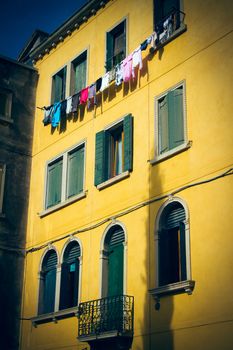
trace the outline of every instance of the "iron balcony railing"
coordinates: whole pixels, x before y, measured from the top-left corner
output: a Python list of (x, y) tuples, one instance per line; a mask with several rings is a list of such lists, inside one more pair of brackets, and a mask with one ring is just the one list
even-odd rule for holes
[(132, 337), (133, 333), (134, 307), (134, 296), (120, 295), (118, 296), (108, 297), (81, 303), (80, 302), (78, 314), (79, 319), (78, 330), (78, 336), (79, 340), (87, 341), (89, 339), (95, 339), (103, 337), (124, 336), (128, 336)]
[(172, 10), (172, 11), (161, 20), (155, 23), (155, 31), (157, 35), (157, 40), (156, 44), (158, 45), (163, 43), (167, 41), (179, 28), (184, 27), (184, 23), (185, 13), (179, 10), (175, 9)]

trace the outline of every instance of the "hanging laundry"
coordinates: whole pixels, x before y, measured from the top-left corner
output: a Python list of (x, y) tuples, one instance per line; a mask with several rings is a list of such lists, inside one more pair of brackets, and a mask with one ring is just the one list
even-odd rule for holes
[(46, 107), (44, 107), (44, 117), (42, 123), (43, 121), (44, 126), (51, 124), (52, 114), (53, 108), (53, 104), (52, 106)]
[(141, 51), (147, 50), (146, 49), (148, 45), (147, 39), (143, 42), (142, 42), (140, 46), (141, 46)]
[(109, 87), (109, 72), (107, 72), (102, 78), (102, 82), (100, 90), (101, 92), (105, 90), (105, 89)]
[(149, 44), (150, 43), (151, 44), (151, 48), (154, 49), (156, 49), (157, 45), (157, 33), (155, 32), (153, 32), (147, 40)]
[(123, 68), (122, 63), (121, 63), (116, 66), (115, 82), (116, 86), (118, 86), (122, 84), (123, 80)]
[(80, 95), (80, 104), (85, 104), (87, 102), (88, 98), (88, 92), (89, 88), (87, 87), (83, 89), (82, 88)]
[(62, 101), (61, 104), (61, 118), (64, 117), (66, 117), (66, 110), (67, 104), (67, 100), (66, 99)]
[(96, 83), (92, 84), (89, 88), (88, 93), (88, 107), (89, 109), (92, 101), (93, 101), (95, 106), (96, 102)]
[(123, 78), (124, 82), (128, 82), (131, 78), (132, 72), (132, 54), (131, 54), (125, 58), (122, 63), (123, 71)]
[(139, 68), (141, 71), (142, 67), (142, 59), (141, 46), (140, 46), (138, 47), (134, 50), (134, 51), (132, 55), (132, 77), (135, 78), (135, 69), (139, 64)]
[(71, 111), (72, 113), (77, 112), (78, 104), (79, 106), (80, 96), (80, 92), (78, 92), (78, 93), (72, 96), (72, 102), (71, 106), (72, 104)]
[(67, 101), (66, 108), (66, 114), (70, 114), (72, 110), (72, 96), (69, 97), (65, 100)]
[(114, 66), (111, 70), (110, 72), (109, 70), (109, 83), (113, 81), (114, 80), (115, 80), (116, 73), (116, 69)]
[(102, 84), (102, 78), (101, 76), (98, 80), (97, 78), (96, 85), (96, 91), (97, 93), (100, 89)]
[(58, 126), (60, 122), (61, 114), (61, 102), (58, 102), (53, 105), (53, 113), (51, 123), (54, 128)]

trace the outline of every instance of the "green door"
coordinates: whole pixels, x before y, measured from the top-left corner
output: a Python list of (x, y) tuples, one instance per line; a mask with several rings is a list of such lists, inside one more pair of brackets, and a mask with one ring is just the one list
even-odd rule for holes
[(108, 296), (112, 296), (121, 295), (123, 294), (123, 262), (124, 258), (123, 255), (123, 251), (124, 247), (122, 242), (119, 244), (114, 246), (110, 246), (109, 258), (108, 265)]

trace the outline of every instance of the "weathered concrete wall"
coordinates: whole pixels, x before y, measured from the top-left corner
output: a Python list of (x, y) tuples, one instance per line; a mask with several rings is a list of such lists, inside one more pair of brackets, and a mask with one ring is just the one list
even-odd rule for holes
[(19, 64), (10, 60), (0, 57), (0, 88), (6, 89), (12, 92), (12, 98), (11, 121), (6, 121), (0, 118), (0, 162), (6, 165), (6, 171), (2, 212), (0, 215), (0, 274), (1, 278), (0, 289), (0, 308), (1, 312), (0, 323), (1, 334), (0, 343), (0, 348), (10, 350), (18, 349), (19, 323), (21, 304), (22, 284), (24, 260), (23, 250), (25, 242), (27, 216), (28, 196), (30, 180), (31, 152), (35, 106), (35, 95), (37, 80), (37, 73), (35, 70)]

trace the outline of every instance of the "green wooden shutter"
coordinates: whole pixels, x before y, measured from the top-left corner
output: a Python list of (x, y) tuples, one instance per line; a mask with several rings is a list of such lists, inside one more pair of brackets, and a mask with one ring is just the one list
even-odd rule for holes
[(182, 281), (187, 279), (187, 275), (186, 260), (186, 247), (185, 230), (185, 224), (181, 222), (180, 223), (180, 256), (181, 262), (180, 260), (181, 270), (181, 274), (180, 278)]
[(159, 155), (169, 150), (169, 146), (168, 129), (168, 107), (167, 96), (165, 96), (158, 101), (158, 151)]
[(184, 126), (183, 105), (183, 88), (182, 86), (178, 88), (169, 92), (167, 96), (168, 100), (168, 108), (169, 128), (169, 149), (172, 149), (184, 143)]
[(75, 67), (75, 93), (79, 92), (80, 91), (84, 88), (86, 87), (86, 71), (87, 63), (86, 52), (85, 52), (77, 63)]
[(95, 180), (94, 182), (95, 186), (96, 186), (104, 181), (105, 181), (105, 151), (106, 147), (105, 142), (105, 132), (103, 131), (101, 131), (96, 134), (96, 138), (95, 157)]
[(48, 208), (61, 202), (61, 195), (62, 175), (62, 166), (63, 160), (61, 159), (49, 165), (48, 164), (47, 184), (47, 193), (46, 208)]
[(51, 269), (53, 270), (48, 271), (45, 276), (44, 286), (44, 290), (43, 311), (45, 313), (53, 312), (54, 311), (55, 297), (56, 277), (56, 269)]
[(108, 32), (107, 35), (107, 42), (106, 63), (106, 69), (107, 71), (111, 70), (112, 66), (113, 58), (114, 40), (114, 37), (112, 33), (110, 32)]
[(111, 249), (109, 256), (108, 267), (108, 296), (121, 295), (123, 294), (123, 270), (124, 256), (123, 258), (124, 252), (124, 247), (122, 243), (118, 245), (117, 245), (112, 248)]
[(84, 145), (81, 145), (83, 146), (74, 151), (69, 153), (68, 156), (68, 171), (67, 196), (68, 198), (77, 194), (83, 191), (83, 186), (84, 166)]
[(131, 114), (128, 114), (124, 119), (123, 123), (124, 139), (124, 171), (132, 171), (133, 167), (133, 118)]

